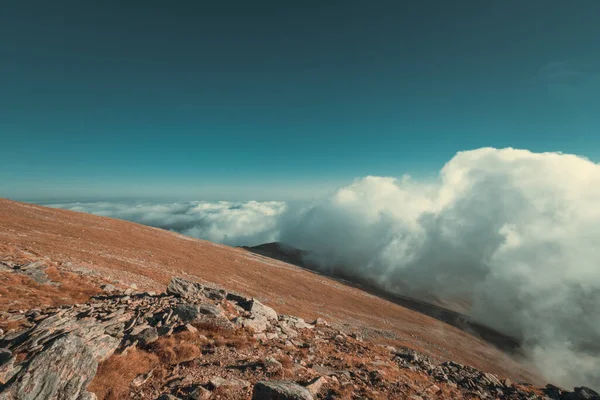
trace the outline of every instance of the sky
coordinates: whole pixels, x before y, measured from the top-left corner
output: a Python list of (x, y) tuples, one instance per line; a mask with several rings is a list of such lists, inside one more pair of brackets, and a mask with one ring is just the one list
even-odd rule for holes
[(30, 0), (3, 3), (0, 15), (0, 152), (0, 196), (32, 201), (122, 198), (180, 200), (292, 200), (310, 198), (369, 175), (398, 177), (407, 174), (424, 179), (434, 176), (459, 151), (487, 147), (569, 152), (600, 162), (600, 2), (595, 0), (463, 1), (230, 1), (210, 2), (106, 1), (98, 2)]

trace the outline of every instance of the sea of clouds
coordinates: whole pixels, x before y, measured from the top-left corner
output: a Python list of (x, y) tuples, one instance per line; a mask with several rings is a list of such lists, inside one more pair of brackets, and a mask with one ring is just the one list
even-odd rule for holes
[(471, 305), (469, 314), (478, 321), (521, 340), (529, 357), (550, 381), (567, 386), (586, 385), (600, 389), (600, 165), (578, 156), (558, 153), (535, 153), (525, 150), (484, 148), (457, 153), (443, 168), (436, 181), (428, 182), (371, 176), (360, 179), (311, 204), (293, 205), (282, 202), (191, 202), (166, 204), (105, 202), (57, 204), (53, 206), (129, 220), (231, 245), (253, 245), (273, 241), (280, 241), (310, 252), (311, 260), (325, 270), (336, 270), (377, 283), (386, 290), (411, 294), (418, 297), (432, 295), (438, 298), (467, 300)]

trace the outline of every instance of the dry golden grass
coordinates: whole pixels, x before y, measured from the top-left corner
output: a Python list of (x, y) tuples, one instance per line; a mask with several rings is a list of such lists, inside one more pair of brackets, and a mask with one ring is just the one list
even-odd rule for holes
[(159, 365), (159, 357), (155, 355), (142, 350), (134, 349), (124, 354), (114, 355), (99, 365), (97, 374), (87, 389), (96, 394), (99, 400), (120, 400), (128, 397), (131, 383), (135, 377), (148, 372)]
[[(85, 302), (92, 296), (101, 292), (100, 288), (91, 284), (84, 278), (72, 273), (61, 271), (54, 267), (50, 267), (45, 270), (52, 282), (59, 282), (60, 286), (44, 284), (39, 284), (29, 277), (25, 275), (9, 272), (0, 272), (0, 311), (8, 311), (25, 310), (50, 306), (58, 306), (66, 304), (81, 303)], [(0, 328), (6, 331), (22, 327), (22, 321), (0, 321)]]
[(201, 356), (201, 347), (204, 343), (197, 338), (192, 339), (182, 335), (174, 335), (164, 338), (162, 338), (149, 346), (149, 351), (157, 356), (161, 363), (172, 365), (177, 364), (195, 359)]

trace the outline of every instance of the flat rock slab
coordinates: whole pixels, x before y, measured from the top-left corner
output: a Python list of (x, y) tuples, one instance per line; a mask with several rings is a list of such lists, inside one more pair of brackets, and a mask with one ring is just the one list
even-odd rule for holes
[(252, 400), (313, 400), (313, 397), (307, 389), (293, 382), (277, 381), (261, 381), (254, 385)]
[(77, 400), (88, 397), (86, 388), (95, 375), (98, 365), (94, 355), (85, 344), (82, 339), (74, 335), (68, 334), (57, 339), (44, 351), (32, 358), (31, 362), (16, 375), (5, 387), (0, 394), (0, 400), (27, 400), (46, 399)]

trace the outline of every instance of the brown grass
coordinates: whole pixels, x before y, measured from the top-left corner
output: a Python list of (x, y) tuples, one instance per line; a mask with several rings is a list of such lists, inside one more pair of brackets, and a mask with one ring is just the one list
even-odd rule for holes
[(46, 272), (51, 280), (55, 282), (59, 282), (60, 286), (44, 284), (39, 284), (29, 277), (25, 275), (8, 272), (0, 272), (0, 311), (5, 311), (23, 309), (29, 309), (44, 306), (59, 306), (65, 304), (81, 303), (85, 302), (92, 296), (101, 292), (100, 288), (91, 284), (84, 278), (72, 273), (61, 271), (54, 267), (48, 267)]
[(256, 344), (257, 340), (252, 335), (250, 331), (246, 329), (230, 330), (216, 323), (206, 322), (193, 324), (198, 329), (198, 333), (205, 336), (212, 341), (212, 344), (216, 347), (222, 347), (226, 346), (238, 349), (244, 349)]
[(201, 356), (201, 347), (204, 343), (198, 339), (197, 334), (195, 339), (191, 338), (187, 335), (176, 334), (168, 337), (159, 339), (158, 341), (150, 345), (149, 351), (156, 355), (161, 362), (170, 365), (178, 364), (195, 359)]
[[(48, 267), (46, 272), (52, 281), (59, 282), (60, 286), (44, 284), (39, 284), (29, 277), (25, 275), (9, 272), (0, 272), (0, 311), (8, 311), (25, 310), (50, 306), (59, 306), (65, 304), (82, 303), (101, 291), (99, 287), (92, 285), (82, 277), (72, 273), (61, 271), (54, 267)], [(18, 321), (0, 321), (0, 328), (6, 331), (22, 327), (24, 320)]]
[(128, 398), (130, 385), (134, 378), (140, 374), (146, 373), (159, 365), (159, 358), (155, 355), (142, 350), (132, 349), (125, 354), (113, 355), (99, 365), (97, 374), (89, 386), (88, 390), (96, 394), (99, 400), (118, 400)]

